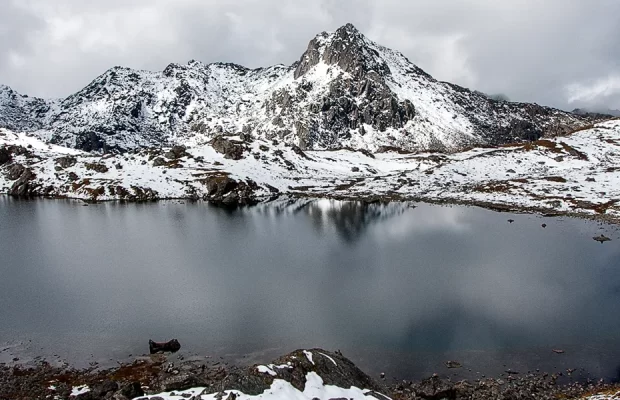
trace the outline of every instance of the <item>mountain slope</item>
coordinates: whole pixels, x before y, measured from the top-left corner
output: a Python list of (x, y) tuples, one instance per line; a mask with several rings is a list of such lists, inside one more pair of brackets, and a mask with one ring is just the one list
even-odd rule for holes
[(109, 70), (78, 92), (64, 99), (44, 100), (24, 97), (5, 87), (0, 87), (0, 126), (14, 131), (31, 132), (44, 141), (87, 151), (122, 151), (143, 147), (158, 147), (177, 144), (194, 146), (206, 143), (218, 135), (234, 135), (242, 133), (248, 137), (279, 140), (306, 149), (333, 149), (349, 147), (374, 151), (388, 147), (396, 147), (408, 150), (431, 150), (452, 151), (475, 145), (493, 145), (567, 132), (586, 125), (591, 118), (531, 104), (499, 102), (455, 85), (438, 81), (414, 65), (401, 54), (370, 41), (348, 23), (333, 33), (321, 33), (313, 39), (299, 61), (289, 67), (282, 65), (253, 70), (232, 64), (190, 62), (186, 65), (171, 64), (162, 72), (139, 71), (118, 67)]

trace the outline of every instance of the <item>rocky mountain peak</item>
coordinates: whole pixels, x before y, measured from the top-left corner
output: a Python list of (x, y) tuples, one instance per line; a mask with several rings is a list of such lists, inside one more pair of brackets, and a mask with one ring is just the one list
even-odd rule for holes
[(324, 32), (318, 35), (310, 42), (306, 51), (302, 56), (295, 71), (294, 77), (297, 79), (304, 75), (313, 67), (321, 62), (330, 65), (336, 65), (356, 79), (363, 78), (369, 71), (374, 71), (382, 75), (389, 74), (389, 68), (375, 48), (375, 44), (368, 39), (350, 23), (339, 28), (334, 32), (330, 33)]

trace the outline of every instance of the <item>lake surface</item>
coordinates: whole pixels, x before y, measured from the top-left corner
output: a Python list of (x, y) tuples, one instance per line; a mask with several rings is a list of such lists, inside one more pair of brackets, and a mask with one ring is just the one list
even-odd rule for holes
[[(496, 374), (508, 368), (519, 370), (580, 368), (579, 376), (616, 377), (620, 361), (620, 238), (617, 228), (583, 220), (498, 213), (471, 207), (394, 204), (385, 206), (326, 201), (278, 203), (233, 211), (202, 203), (165, 202), (144, 204), (104, 203), (85, 207), (78, 201), (49, 200), (19, 201), (0, 196), (0, 361), (9, 363), (14, 356), (26, 361), (38, 356), (63, 359), (79, 367), (93, 361), (122, 360), (148, 352), (148, 340), (180, 339), (183, 354), (217, 355), (236, 362), (264, 362), (298, 348), (321, 347), (341, 351), (369, 373), (386, 372), (389, 377), (418, 379), (434, 372), (469, 377)], [(466, 368), (447, 371), (444, 362), (458, 359)], [(614, 241), (597, 244), (591, 237), (604, 233)], [(565, 354), (554, 354), (551, 349), (564, 349)]]

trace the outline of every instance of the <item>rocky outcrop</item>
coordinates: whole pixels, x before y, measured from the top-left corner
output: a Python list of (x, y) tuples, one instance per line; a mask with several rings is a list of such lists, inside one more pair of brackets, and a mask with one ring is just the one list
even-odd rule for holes
[(26, 168), (21, 164), (17, 163), (12, 165), (5, 171), (5, 176), (10, 180), (16, 180), (20, 178), (24, 172)]
[(55, 158), (55, 162), (60, 168), (64, 169), (69, 168), (73, 166), (77, 163), (77, 159), (75, 157), (71, 156), (64, 156), (56, 159)]
[(254, 181), (249, 180), (245, 181), (237, 181), (224, 174), (214, 174), (209, 176), (201, 181), (207, 189), (206, 199), (218, 203), (226, 205), (249, 205), (258, 203), (254, 192), (259, 188)]
[(12, 157), (10, 152), (9, 151), (6, 147), (2, 147), (1, 149), (0, 147), (0, 166), (5, 164), (11, 161)]
[(37, 195), (35, 187), (31, 183), (32, 180), (35, 179), (35, 175), (30, 168), (25, 168), (17, 180), (14, 182), (9, 191), (9, 195), (21, 197)]
[(243, 143), (241, 143), (227, 139), (221, 136), (217, 136), (211, 141), (211, 145), (215, 151), (224, 155), (225, 158), (234, 160), (238, 160), (242, 159), (245, 149)]

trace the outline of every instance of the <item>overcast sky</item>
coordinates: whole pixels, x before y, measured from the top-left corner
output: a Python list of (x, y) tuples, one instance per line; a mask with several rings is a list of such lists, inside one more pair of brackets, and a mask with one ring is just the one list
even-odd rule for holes
[(334, 30), (349, 21), (374, 41), (402, 52), (413, 62), (437, 78), (489, 93), (505, 93), (512, 100), (529, 101), (571, 109), (578, 106), (620, 108), (620, 0), (408, 0), (52, 0), (0, 0), (0, 82), (26, 94), (43, 97), (64, 97), (78, 90), (111, 66), (120, 65), (141, 69), (161, 70), (171, 62), (185, 63), (193, 58), (205, 62), (226, 61), (254, 67), (293, 62), (301, 56), (311, 38), (321, 31)]

